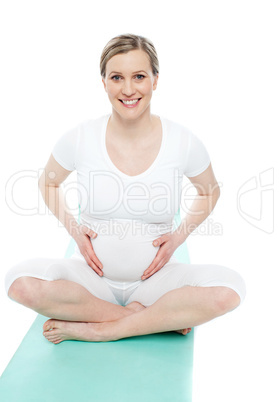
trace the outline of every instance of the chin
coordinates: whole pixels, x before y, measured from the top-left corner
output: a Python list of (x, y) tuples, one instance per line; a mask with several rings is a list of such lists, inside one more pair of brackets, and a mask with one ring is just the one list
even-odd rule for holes
[(133, 120), (138, 118), (144, 114), (145, 113), (150, 113), (150, 104), (146, 105), (140, 105), (139, 104), (140, 108), (131, 109), (127, 108), (125, 108), (120, 105), (120, 109), (118, 105), (112, 105), (113, 108), (116, 113), (122, 118), (128, 120)]

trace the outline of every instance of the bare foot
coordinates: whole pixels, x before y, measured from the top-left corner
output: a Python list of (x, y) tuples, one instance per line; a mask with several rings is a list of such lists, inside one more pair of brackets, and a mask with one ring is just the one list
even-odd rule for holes
[[(49, 319), (44, 323), (43, 327), (44, 331), (43, 334), (47, 340), (55, 344), (59, 343), (66, 340), (77, 340), (93, 342), (108, 341), (115, 340), (108, 329), (113, 325), (113, 322), (108, 322), (100, 323), (65, 321), (54, 319)], [(135, 313), (147, 308), (140, 303), (135, 301), (126, 306), (125, 307)], [(191, 331), (191, 327), (186, 329), (179, 330), (175, 331), (184, 335), (185, 335)]]
[[(105, 340), (103, 336), (101, 336), (100, 330), (102, 327), (101, 323), (92, 323), (82, 322), (66, 321), (54, 319), (49, 319), (44, 323), (43, 327), (44, 331), (43, 334), (47, 340), (55, 344), (57, 344), (65, 340), (71, 340), (94, 341), (101, 341)], [(131, 311), (131, 313), (138, 312), (145, 308), (142, 304), (135, 301), (125, 307)]]
[(175, 332), (181, 333), (181, 334), (185, 335), (191, 331), (193, 329), (191, 328), (186, 328), (188, 329), (176, 330)]
[(103, 323), (94, 323), (78, 322), (66, 321), (51, 319), (45, 322), (43, 326), (44, 331), (43, 334), (47, 340), (55, 344), (57, 344), (65, 340), (70, 340), (95, 341), (103, 341), (100, 331), (100, 325)]
[(138, 312), (141, 311), (146, 308), (145, 306), (140, 303), (136, 301), (132, 302), (125, 306), (125, 308), (126, 308), (134, 312)]
[[(145, 306), (140, 303), (136, 301), (135, 301), (125, 306), (125, 307), (129, 309), (134, 312), (137, 312), (142, 310), (146, 308)], [(191, 328), (187, 328), (185, 329), (177, 330), (174, 332), (182, 333), (180, 334), (185, 335), (191, 331)]]

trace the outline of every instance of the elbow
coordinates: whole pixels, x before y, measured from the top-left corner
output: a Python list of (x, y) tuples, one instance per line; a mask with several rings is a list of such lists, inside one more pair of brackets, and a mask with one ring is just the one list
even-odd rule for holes
[(38, 187), (41, 191), (42, 187), (46, 186), (45, 185), (45, 180), (44, 171), (39, 178), (38, 181)]
[(210, 207), (210, 211), (212, 211), (215, 207), (217, 203), (220, 196), (220, 187), (218, 186), (216, 186), (210, 195), (209, 200)]
[(220, 197), (220, 188), (218, 185), (213, 193), (214, 204), (214, 208), (217, 202)]

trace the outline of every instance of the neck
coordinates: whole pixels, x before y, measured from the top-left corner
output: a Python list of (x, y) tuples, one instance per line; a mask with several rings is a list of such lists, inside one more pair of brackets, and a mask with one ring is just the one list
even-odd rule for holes
[(149, 134), (152, 130), (154, 126), (154, 116), (151, 115), (150, 110), (148, 110), (137, 118), (135, 119), (125, 119), (118, 113), (113, 109), (112, 114), (110, 118), (110, 126), (112, 131), (120, 138), (126, 140), (134, 140), (143, 138)]

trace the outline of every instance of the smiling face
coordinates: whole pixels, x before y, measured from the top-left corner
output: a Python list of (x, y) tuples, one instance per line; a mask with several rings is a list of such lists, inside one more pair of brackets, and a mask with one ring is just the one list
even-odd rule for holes
[(113, 112), (118, 113), (122, 118), (129, 119), (136, 119), (144, 113), (150, 113), (150, 103), (153, 91), (157, 88), (158, 74), (154, 77), (148, 54), (142, 50), (137, 49), (128, 52), (115, 55), (107, 62), (106, 69), (106, 76), (102, 80), (106, 91), (113, 108)]

